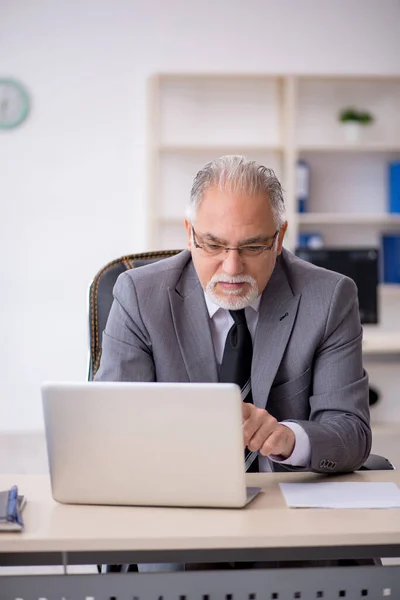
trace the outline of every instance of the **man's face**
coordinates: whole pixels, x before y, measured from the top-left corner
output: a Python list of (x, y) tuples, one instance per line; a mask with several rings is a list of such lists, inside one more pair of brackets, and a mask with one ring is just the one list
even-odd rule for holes
[[(249, 305), (266, 287), (275, 266), (277, 255), (281, 253), (283, 239), (286, 229), (286, 224), (277, 232), (268, 200), (262, 194), (249, 197), (246, 194), (220, 190), (217, 185), (206, 191), (199, 207), (193, 228), (195, 232), (195, 242), (192, 233), (192, 225), (185, 221), (188, 237), (188, 248), (191, 252), (194, 265), (203, 288), (216, 304), (223, 308), (237, 310)], [(218, 246), (226, 246), (232, 248), (249, 246), (253, 249), (242, 251), (241, 256), (237, 249), (226, 252)], [(271, 250), (257, 250), (254, 246), (272, 246)]]

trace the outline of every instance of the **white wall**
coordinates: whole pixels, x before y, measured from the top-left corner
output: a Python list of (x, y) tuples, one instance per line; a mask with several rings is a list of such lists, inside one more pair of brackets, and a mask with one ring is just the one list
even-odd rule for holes
[(0, 250), (1, 254), (0, 355), (0, 429), (4, 431), (42, 428), (39, 388), (42, 379), (82, 379), (86, 378), (87, 350), (86, 294), (90, 279), (105, 262), (124, 253), (145, 250), (146, 188), (146, 81), (149, 74), (162, 71), (235, 71), (400, 74), (400, 1), (394, 0), (121, 0), (0, 0), (0, 76), (16, 76), (30, 89), (33, 105), (31, 115), (24, 125), (14, 131), (0, 132)]

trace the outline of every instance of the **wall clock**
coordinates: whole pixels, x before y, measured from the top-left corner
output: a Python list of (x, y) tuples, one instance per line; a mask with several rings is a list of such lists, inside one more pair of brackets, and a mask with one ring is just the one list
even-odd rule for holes
[(18, 82), (12, 79), (0, 78), (0, 129), (10, 129), (17, 126), (25, 120), (29, 111), (29, 95), (23, 86)]

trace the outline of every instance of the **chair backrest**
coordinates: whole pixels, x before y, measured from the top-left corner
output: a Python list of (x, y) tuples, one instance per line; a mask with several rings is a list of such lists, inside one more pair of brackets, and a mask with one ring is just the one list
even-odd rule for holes
[(113, 300), (113, 289), (118, 276), (125, 271), (152, 263), (177, 254), (182, 250), (166, 250), (143, 253), (126, 255), (112, 261), (105, 265), (95, 276), (90, 286), (89, 295), (89, 327), (90, 347), (89, 368), (88, 379), (93, 380), (100, 363), (101, 354), (102, 334), (106, 324)]

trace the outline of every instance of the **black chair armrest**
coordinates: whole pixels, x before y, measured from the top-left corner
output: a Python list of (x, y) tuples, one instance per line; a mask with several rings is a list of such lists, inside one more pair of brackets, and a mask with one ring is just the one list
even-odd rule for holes
[(374, 454), (370, 454), (370, 455), (363, 465), (361, 466), (359, 470), (395, 470), (394, 465), (386, 458), (382, 456)]

